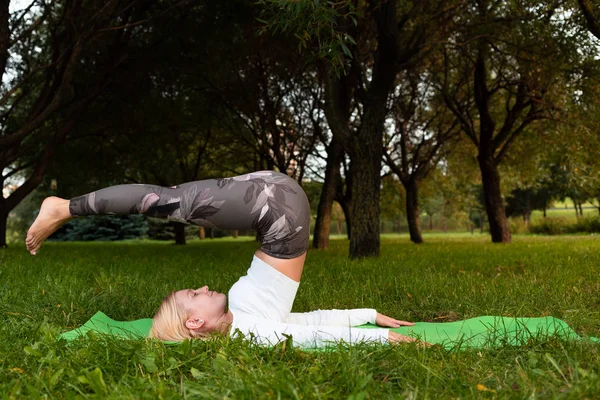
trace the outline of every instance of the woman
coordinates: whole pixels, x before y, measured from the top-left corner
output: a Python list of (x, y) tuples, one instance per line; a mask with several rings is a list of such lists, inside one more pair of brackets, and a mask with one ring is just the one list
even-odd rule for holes
[(173, 292), (165, 298), (153, 320), (151, 336), (164, 340), (180, 341), (189, 338), (197, 338), (216, 333), (233, 335), (238, 331), (262, 344), (274, 344), (291, 335), (296, 345), (309, 347), (320, 346), (332, 341), (344, 340), (350, 343), (363, 341), (390, 342), (411, 342), (415, 339), (383, 329), (354, 329), (350, 327), (372, 322), (383, 327), (395, 327), (414, 324), (397, 320), (378, 313), (373, 309), (315, 311), (308, 313), (290, 313), (302, 274), (309, 237), (310, 209), (306, 195), (296, 181), (283, 174), (271, 171), (260, 171), (230, 178), (203, 180), (170, 187), (136, 184), (109, 187), (69, 200), (52, 197), (45, 199), (38, 216), (28, 232), (26, 246), (34, 256), (44, 240), (65, 222), (73, 217), (96, 214), (125, 214), (138, 213), (180, 222), (224, 229), (255, 229), (262, 247), (256, 252), (248, 272), (229, 290), (229, 305), (226, 295), (210, 291), (207, 286)]

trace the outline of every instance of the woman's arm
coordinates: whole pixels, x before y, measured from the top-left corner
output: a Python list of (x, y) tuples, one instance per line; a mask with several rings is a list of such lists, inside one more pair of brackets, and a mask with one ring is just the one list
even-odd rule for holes
[(303, 313), (290, 313), (285, 322), (293, 324), (302, 325), (327, 326), (340, 326), (349, 327), (362, 325), (368, 323), (374, 324), (376, 321), (377, 311), (374, 309), (334, 309), (330, 310), (319, 310)]
[(374, 309), (363, 308), (365, 309), (324, 310), (320, 310), (304, 313), (290, 313), (285, 322), (300, 325), (313, 325), (320, 326), (324, 325), (331, 326), (344, 326), (348, 327), (357, 326), (369, 323), (384, 327), (388, 327), (411, 326), (415, 324), (405, 321), (397, 320), (379, 313)]
[(388, 329), (365, 329), (336, 326), (299, 325), (254, 318), (251, 322), (250, 320), (234, 322), (235, 328), (240, 330), (247, 338), (253, 337), (256, 342), (263, 345), (274, 345), (282, 341), (291, 336), (295, 346), (309, 348), (322, 347), (335, 342), (343, 341), (350, 344), (354, 344), (364, 342), (387, 343), (388, 339), (390, 333)]

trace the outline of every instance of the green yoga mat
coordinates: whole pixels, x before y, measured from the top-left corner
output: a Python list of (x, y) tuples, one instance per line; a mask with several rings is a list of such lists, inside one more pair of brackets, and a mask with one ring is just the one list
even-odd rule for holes
[[(446, 348), (453, 348), (457, 346), (464, 348), (475, 348), (498, 347), (508, 345), (518, 346), (524, 344), (529, 340), (539, 338), (556, 337), (566, 340), (583, 340), (563, 321), (553, 317), (531, 318), (520, 318), (489, 316), (483, 316), (460, 321), (436, 323), (424, 322), (418, 322), (413, 326), (408, 327), (392, 328), (392, 331), (411, 336), (433, 344), (440, 344)], [(97, 312), (92, 318), (79, 328), (61, 334), (59, 338), (68, 341), (72, 341), (82, 336), (86, 336), (89, 330), (99, 334), (124, 339), (138, 339), (147, 337), (153, 320), (149, 318), (130, 321), (115, 321), (102, 312)], [(364, 325), (359, 328), (369, 329), (378, 327), (373, 325)], [(600, 342), (600, 338), (587, 337), (591, 341)]]

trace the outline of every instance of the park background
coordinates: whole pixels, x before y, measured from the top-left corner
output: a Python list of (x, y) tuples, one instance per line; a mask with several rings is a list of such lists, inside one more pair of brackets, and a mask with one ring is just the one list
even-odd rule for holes
[(168, 291), (207, 282), (223, 293), (244, 272), (256, 243), (253, 232), (211, 231), (136, 215), (78, 218), (63, 226), (33, 258), (24, 249), (24, 237), (45, 196), (72, 197), (114, 184), (145, 183), (169, 186), (188, 181), (237, 175), (263, 169), (282, 171), (298, 181), (311, 199), (312, 241), (302, 286), (293, 309), (371, 307), (406, 320), (453, 321), (482, 315), (553, 316), (566, 320), (580, 335), (600, 336), (599, 242), (600, 217), (600, 9), (592, 0), (309, 1), (244, 1), (54, 0), (0, 1), (0, 182), (3, 189), (0, 204), (0, 391), (10, 397), (123, 397), (326, 398), (597, 397), (600, 392), (599, 346), (542, 337), (514, 346), (477, 351), (410, 348), (343, 347), (337, 352), (308, 354), (284, 345), (262, 350), (240, 341), (195, 342), (176, 348), (142, 341), (106, 342), (93, 337), (68, 347), (55, 340), (61, 332), (83, 324), (98, 309), (120, 320), (149, 317)]
[[(350, 237), (350, 257), (367, 257), (379, 253), (379, 232), (409, 232), (412, 242), (422, 242), (422, 231), (487, 231), (494, 242), (510, 242), (512, 233), (548, 233), (599, 232), (600, 204), (598, 82), (598, 20), (593, 7), (584, 0), (577, 2), (435, 2), (421, 5), (408, 2), (361, 3), (281, 2), (172, 3), (118, 2), (104, 4), (14, 3), (3, 12), (2, 85), (2, 139), (0, 143), (3, 195), (0, 201), (0, 245), (22, 239), (45, 195), (56, 195), (67, 198), (113, 184), (140, 182), (168, 186), (188, 181), (222, 177), (263, 169), (283, 171), (299, 181), (311, 199), (315, 248), (326, 248), (329, 231)], [(138, 226), (138, 237), (185, 239), (184, 226), (173, 224), (166, 229), (134, 218), (111, 220), (100, 233), (86, 233), (94, 224), (77, 220), (55, 237), (59, 240), (89, 240), (136, 237), (135, 231), (116, 235), (119, 223)]]

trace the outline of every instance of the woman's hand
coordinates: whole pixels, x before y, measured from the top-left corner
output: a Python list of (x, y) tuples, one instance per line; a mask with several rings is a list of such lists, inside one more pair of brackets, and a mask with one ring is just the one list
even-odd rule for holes
[(388, 337), (388, 341), (390, 344), (393, 343), (404, 343), (415, 342), (416, 340), (417, 339), (408, 336), (402, 335), (392, 331), (389, 331)]
[(387, 316), (380, 313), (377, 313), (376, 319), (376, 323), (378, 326), (387, 327), (397, 328), (401, 326), (413, 326), (414, 324), (415, 323), (405, 321), (397, 320)]
[(430, 347), (433, 345), (430, 343), (421, 341), (411, 337), (399, 334), (395, 332), (391, 331), (389, 331), (388, 336), (388, 343), (391, 344), (406, 343), (417, 342), (417, 346), (422, 347)]

